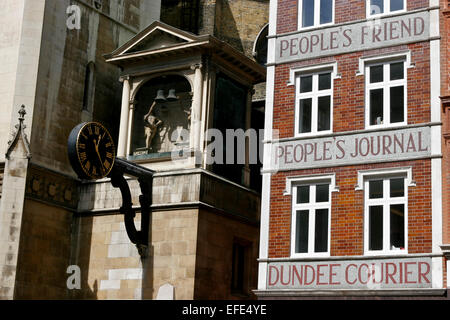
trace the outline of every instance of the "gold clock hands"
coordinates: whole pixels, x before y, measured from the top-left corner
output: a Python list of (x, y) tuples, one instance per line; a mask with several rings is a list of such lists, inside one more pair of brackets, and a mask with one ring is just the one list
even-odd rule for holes
[(99, 152), (98, 147), (101, 137), (99, 135), (99, 138), (98, 143), (94, 138), (93, 142), (94, 141), (95, 150), (97, 155), (100, 162), (100, 166), (101, 166), (100, 168), (102, 172), (103, 175), (105, 172), (105, 170), (104, 165)]

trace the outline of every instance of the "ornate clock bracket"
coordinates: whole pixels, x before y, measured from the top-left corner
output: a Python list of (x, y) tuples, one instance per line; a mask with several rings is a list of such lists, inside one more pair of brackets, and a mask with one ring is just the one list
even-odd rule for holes
[[(112, 171), (109, 175), (113, 187), (120, 189), (122, 196), (122, 205), (119, 212), (124, 215), (124, 220), (126, 231), (131, 242), (135, 244), (141, 257), (145, 257), (148, 251), (149, 229), (152, 199), (152, 188), (154, 171), (120, 158), (116, 158)], [(133, 207), (129, 185), (124, 175), (130, 175), (138, 178), (138, 180), (142, 194), (139, 196), (139, 200), (141, 208), (141, 229), (139, 232), (136, 228), (135, 221), (136, 211)]]

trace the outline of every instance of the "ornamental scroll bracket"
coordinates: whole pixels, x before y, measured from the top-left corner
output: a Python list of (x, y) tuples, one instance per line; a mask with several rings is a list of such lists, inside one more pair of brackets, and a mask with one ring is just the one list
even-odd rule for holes
[[(122, 196), (122, 205), (119, 212), (124, 215), (124, 221), (127, 234), (131, 242), (136, 245), (139, 253), (142, 258), (146, 257), (148, 252), (149, 228), (152, 199), (152, 188), (154, 171), (117, 157), (115, 160), (114, 166), (109, 176), (111, 178), (111, 182), (114, 188), (119, 188)], [(137, 230), (135, 223), (136, 210), (133, 206), (130, 188), (124, 175), (128, 175), (139, 178), (138, 179), (141, 191), (139, 198), (141, 209), (141, 230)]]

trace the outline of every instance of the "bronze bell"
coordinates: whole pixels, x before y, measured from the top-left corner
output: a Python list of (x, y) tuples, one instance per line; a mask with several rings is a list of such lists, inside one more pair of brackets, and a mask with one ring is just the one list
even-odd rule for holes
[(157, 95), (155, 99), (156, 102), (165, 102), (167, 101), (164, 95), (164, 91), (162, 90), (158, 90), (157, 93)]
[(168, 101), (174, 101), (178, 100), (178, 97), (176, 95), (176, 90), (174, 89), (170, 89), (167, 98)]

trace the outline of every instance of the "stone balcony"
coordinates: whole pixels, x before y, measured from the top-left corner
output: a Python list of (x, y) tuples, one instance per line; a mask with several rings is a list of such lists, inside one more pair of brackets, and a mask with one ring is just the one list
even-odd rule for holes
[[(153, 182), (153, 202), (152, 207), (153, 211), (173, 210), (179, 208), (193, 208), (202, 206), (213, 209), (222, 214), (232, 215), (236, 218), (245, 220), (252, 223), (258, 223), (260, 211), (260, 194), (252, 190), (232, 182), (203, 169), (189, 169), (156, 173)], [(81, 186), (78, 212), (86, 214), (98, 214), (117, 213), (121, 205), (122, 200), (120, 191), (112, 187), (109, 178), (94, 182), (85, 183)], [(129, 185), (135, 207), (139, 211), (139, 196), (141, 191), (137, 180), (129, 178)]]

